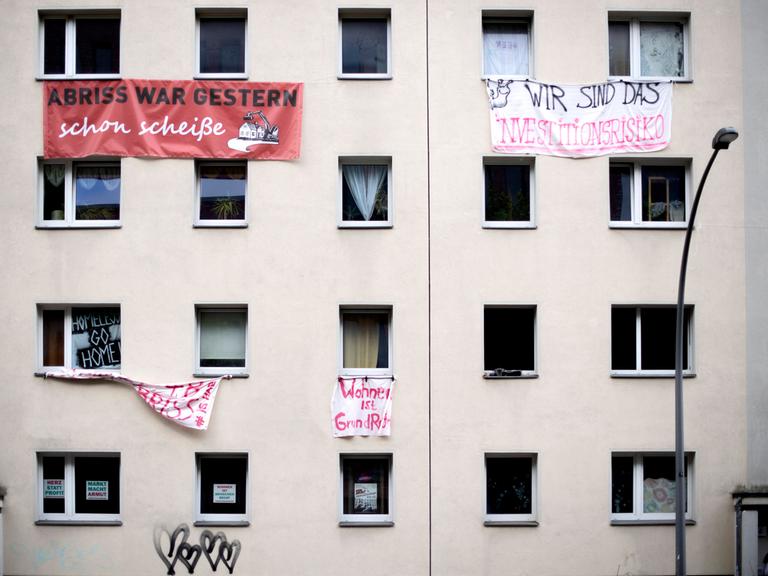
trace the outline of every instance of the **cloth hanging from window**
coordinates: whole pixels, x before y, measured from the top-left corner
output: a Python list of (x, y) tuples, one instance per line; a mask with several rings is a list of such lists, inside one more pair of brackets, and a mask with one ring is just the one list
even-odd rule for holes
[(333, 391), (331, 402), (332, 432), (334, 437), (357, 436), (390, 436), (392, 401), (394, 386), (394, 376), (368, 376), (366, 377), (339, 377)]
[(370, 220), (373, 213), (378, 192), (387, 173), (387, 166), (383, 165), (343, 165), (343, 176), (349, 188), (354, 201), (358, 209), (366, 221)]

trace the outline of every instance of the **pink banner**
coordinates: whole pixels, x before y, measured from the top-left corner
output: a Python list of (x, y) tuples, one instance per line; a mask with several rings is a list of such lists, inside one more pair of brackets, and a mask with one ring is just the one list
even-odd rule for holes
[(390, 436), (392, 402), (392, 397), (394, 378), (390, 376), (384, 377), (370, 377), (347, 378), (339, 377), (331, 398), (332, 428), (334, 437), (355, 436)]
[(182, 426), (199, 430), (206, 430), (208, 426), (218, 388), (222, 378), (230, 378), (227, 376), (206, 380), (175, 384), (163, 385), (146, 384), (112, 372), (105, 371), (57, 370), (46, 373), (46, 377), (62, 379), (91, 380), (109, 380), (131, 385), (141, 398), (156, 412), (162, 416)]

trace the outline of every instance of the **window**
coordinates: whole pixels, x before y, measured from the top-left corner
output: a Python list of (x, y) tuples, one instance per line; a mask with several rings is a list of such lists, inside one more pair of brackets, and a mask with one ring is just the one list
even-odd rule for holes
[(243, 162), (200, 162), (197, 166), (197, 204), (196, 225), (203, 226), (244, 226), (246, 222), (247, 164)]
[[(612, 311), (612, 355), (611, 374), (615, 376), (633, 376), (637, 375), (658, 376), (674, 376), (675, 364), (675, 354), (676, 310), (675, 306), (653, 306), (639, 307), (613, 306)], [(692, 323), (693, 306), (686, 306), (684, 310), (683, 353), (683, 369), (685, 373), (691, 374), (693, 370)]]
[(689, 171), (687, 163), (649, 163), (637, 161), (610, 161), (610, 186), (609, 190), (610, 202), (610, 226), (615, 227), (658, 227), (685, 228), (687, 224), (688, 204), (688, 187)]
[(247, 493), (248, 469), (248, 455), (243, 453), (218, 453), (214, 454), (196, 454), (197, 471), (196, 524), (204, 523), (216, 524), (247, 523), (249, 510)]
[(49, 368), (98, 369), (120, 370), (121, 364), (121, 318), (119, 306), (110, 305), (46, 306), (38, 308), (40, 341), (39, 352), (39, 365), (45, 369)]
[[(676, 489), (675, 458), (674, 453), (613, 453), (612, 461), (611, 517), (613, 521), (673, 521), (675, 517), (676, 499)], [(686, 519), (692, 518), (693, 454), (686, 452)]]
[(341, 373), (347, 375), (392, 375), (391, 316), (391, 309), (341, 309)]
[(207, 11), (197, 11), (197, 61), (196, 78), (246, 78), (246, 42), (247, 12), (243, 10)]
[(497, 306), (486, 306), (484, 310), (484, 373), (486, 378), (524, 377), (536, 375), (535, 342), (535, 328), (536, 306), (526, 306), (505, 307)]
[(339, 160), (341, 194), (339, 227), (391, 227), (392, 223), (391, 214), (391, 158), (373, 158), (369, 157), (357, 158), (344, 157)]
[(614, 77), (673, 79), (684, 80), (689, 78), (688, 49), (688, 16), (667, 15), (663, 17), (637, 17), (618, 14), (609, 16), (609, 76)]
[(536, 522), (537, 506), (536, 454), (485, 454), (486, 482), (486, 499), (485, 521), (486, 525), (501, 524), (530, 523)]
[(38, 226), (54, 228), (77, 227), (120, 227), (121, 171), (120, 161), (90, 161), (76, 162), (60, 160), (41, 161), (39, 168), (39, 213)]
[(513, 159), (509, 160), (494, 157), (484, 159), (484, 215), (483, 226), (487, 228), (534, 228), (533, 159)]
[(531, 14), (512, 15), (507, 12), (484, 11), (482, 20), (483, 42), (483, 76), (507, 76), (528, 77), (532, 75)]
[(42, 76), (48, 78), (82, 77), (97, 78), (107, 78), (120, 76), (120, 15), (118, 11), (110, 13), (84, 13), (75, 15), (58, 13), (45, 14), (41, 15), (40, 26), (41, 44), (40, 65)]
[(340, 525), (366, 524), (392, 525), (393, 521), (392, 500), (392, 456), (379, 454), (369, 455), (348, 454), (340, 456), (341, 470), (341, 482)]
[(100, 453), (88, 454), (38, 453), (38, 517), (40, 521), (63, 522), (115, 523), (120, 521), (120, 455)]
[(340, 56), (339, 67), (339, 78), (354, 79), (391, 79), (390, 35), (390, 10), (348, 10), (344, 9), (339, 11)]
[(196, 373), (200, 375), (245, 375), (247, 371), (246, 353), (247, 347), (247, 308), (240, 306), (235, 307), (218, 306), (214, 307), (197, 307), (197, 323), (198, 359)]

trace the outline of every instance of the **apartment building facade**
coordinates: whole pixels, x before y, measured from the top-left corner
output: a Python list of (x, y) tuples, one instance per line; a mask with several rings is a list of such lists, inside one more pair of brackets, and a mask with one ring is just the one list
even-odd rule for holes
[[(686, 415), (688, 568), (691, 574), (733, 574), (738, 557), (733, 492), (768, 483), (764, 446), (761, 340), (762, 230), (746, 226), (762, 211), (760, 157), (745, 145), (761, 146), (760, 81), (747, 76), (760, 62), (761, 30), (749, 27), (767, 12), (758, 2), (644, 0), (633, 6), (608, 2), (395, 1), (382, 3), (93, 0), (7, 1), (0, 39), (8, 87), (2, 94), (5, 263), (2, 315), (5, 323), (0, 461), (2, 560), (4, 574), (333, 574), (360, 571), (373, 575), (669, 574), (674, 572), (674, 424), (671, 346), (680, 251), (693, 196), (718, 128), (733, 124), (745, 137), (717, 158), (698, 215), (686, 295)], [(672, 93), (668, 144), (658, 151), (570, 157), (494, 152), (486, 86), (500, 78), (545, 86), (659, 83)], [(119, 85), (130, 95), (155, 88), (153, 102), (127, 112), (125, 118), (188, 100), (212, 110), (230, 107), (242, 114), (226, 151), (109, 152), (121, 132), (66, 135), (48, 109), (77, 104), (89, 113), (121, 97)], [(209, 410), (196, 430), (180, 426), (152, 385), (210, 382)], [(217, 129), (196, 116), (183, 136), (195, 147)], [(337, 407), (351, 397), (369, 411), (366, 420), (343, 416)], [(56, 378), (72, 369), (100, 371), (100, 379)], [(273, 157), (238, 155), (255, 143)], [(173, 135), (167, 117), (152, 130)], [(277, 107), (295, 114), (276, 123)], [(766, 519), (755, 508), (755, 533)], [(278, 160), (286, 140), (297, 146)], [(183, 395), (207, 391), (195, 383)], [(752, 548), (763, 557), (763, 536)]]

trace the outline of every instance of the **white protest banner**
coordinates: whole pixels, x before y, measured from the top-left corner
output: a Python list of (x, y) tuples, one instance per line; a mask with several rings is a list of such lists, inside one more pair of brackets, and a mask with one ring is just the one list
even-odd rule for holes
[(541, 154), (575, 158), (625, 153), (641, 153), (661, 150), (669, 144), (671, 138), (672, 118), (672, 82), (638, 82), (618, 81), (595, 84), (573, 85), (547, 84), (528, 80), (522, 81), (496, 77), (485, 81), (489, 100), (492, 146), (494, 151), (512, 154)]
[(331, 398), (332, 428), (334, 437), (358, 436), (389, 436), (390, 432), (392, 401), (394, 378), (390, 376), (384, 377), (351, 377), (347, 378), (339, 377)]
[(116, 373), (105, 371), (92, 371), (62, 369), (46, 372), (46, 377), (82, 380), (90, 379), (95, 380), (109, 380), (131, 385), (141, 398), (156, 412), (165, 418), (185, 427), (201, 430), (207, 429), (219, 384), (223, 378), (230, 378), (229, 376), (219, 377), (207, 380), (165, 385), (153, 385), (134, 380)]

